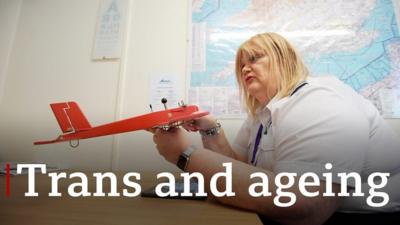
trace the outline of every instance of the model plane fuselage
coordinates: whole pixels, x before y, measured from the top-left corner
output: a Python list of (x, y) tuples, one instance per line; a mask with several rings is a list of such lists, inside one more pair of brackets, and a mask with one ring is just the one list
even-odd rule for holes
[(90, 138), (121, 133), (139, 130), (146, 130), (156, 128), (168, 129), (172, 127), (178, 126), (191, 121), (195, 119), (210, 114), (204, 111), (199, 111), (198, 107), (194, 105), (184, 105), (179, 107), (150, 113), (98, 126), (92, 127), (80, 109), (76, 102), (65, 102), (63, 103), (54, 103), (50, 105), (63, 133), (53, 140), (45, 141), (40, 141), (34, 142), (35, 145), (48, 144), (66, 141), (70, 141)]

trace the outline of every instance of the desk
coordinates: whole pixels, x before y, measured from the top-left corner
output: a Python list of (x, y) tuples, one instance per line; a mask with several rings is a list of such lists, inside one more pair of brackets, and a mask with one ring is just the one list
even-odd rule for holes
[[(62, 197), (47, 197), (51, 190), (51, 179), (46, 175), (36, 174), (36, 190), (39, 194), (39, 197), (25, 197), (24, 194), (28, 189), (27, 183), (28, 177), (25, 175), (11, 176), (11, 196), (6, 199), (5, 190), (5, 185), (6, 181), (5, 176), (0, 176), (0, 224), (5, 224), (9, 225), (20, 224), (40, 225), (55, 224), (59, 225), (68, 224), (83, 224), (87, 225), (92, 224), (100, 225), (105, 224), (135, 224), (142, 225), (163, 224), (167, 225), (192, 224), (262, 224), (256, 214), (225, 206), (208, 201), (173, 199), (148, 198), (136, 197), (131, 198), (122, 196), (122, 189), (126, 188), (122, 182), (122, 178), (125, 173), (116, 173), (118, 177), (118, 192), (121, 193), (121, 197), (83, 197), (73, 198), (68, 195), (68, 187), (70, 183), (81, 182), (78, 178), (70, 179), (62, 179), (59, 183), (59, 190), (62, 194)], [(143, 190), (155, 185), (157, 182), (155, 173), (141, 173), (141, 179), (140, 183)], [(92, 172), (87, 172), (89, 192), (95, 193), (95, 180), (92, 175)], [(104, 181), (104, 192), (107, 194), (110, 188), (108, 183)]]

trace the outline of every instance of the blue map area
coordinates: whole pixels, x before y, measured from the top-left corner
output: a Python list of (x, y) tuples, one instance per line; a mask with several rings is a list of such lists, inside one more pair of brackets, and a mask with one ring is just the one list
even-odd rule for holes
[(364, 23), (361, 29), (365, 31), (376, 31), (379, 35), (371, 44), (362, 48), (355, 52), (341, 52), (324, 55), (318, 59), (315, 59), (306, 57), (306, 61), (312, 73), (316, 75), (323, 74), (331, 74), (335, 75), (340, 79), (352, 87), (357, 91), (365, 87), (381, 80), (391, 73), (393, 69), (399, 70), (398, 66), (392, 64), (387, 51), (388, 47), (391, 43), (400, 41), (398, 29), (392, 3), (391, 0), (386, 0), (382, 1), (378, 1), (376, 6), (368, 18)]
[[(394, 65), (389, 57), (388, 50), (389, 46), (394, 43), (399, 44), (400, 39), (392, 2), (391, 0), (378, 0), (374, 8), (370, 14), (359, 29), (366, 31), (373, 31), (378, 34), (372, 42), (356, 51), (346, 52), (346, 51), (330, 53), (321, 55), (315, 58), (306, 54), (304, 57), (306, 62), (314, 76), (331, 74), (336, 76), (358, 91), (367, 86), (380, 81), (393, 72), (393, 70), (399, 70), (398, 65)], [(222, 0), (206, 0), (202, 6), (200, 12), (192, 13), (192, 23), (200, 23), (205, 22), (207, 25), (207, 29), (217, 33), (237, 33), (237, 38), (226, 38), (216, 41), (206, 41), (206, 70), (202, 72), (192, 72), (191, 81), (191, 87), (213, 87), (217, 86), (232, 87), (237, 86), (233, 69), (230, 76), (215, 77), (215, 75), (226, 68), (228, 63), (233, 63), (236, 49), (243, 41), (250, 37), (242, 34), (254, 33), (257, 31), (249, 31), (249, 27), (234, 27), (226, 25), (226, 21), (233, 15), (241, 12), (249, 7), (250, 0), (239, 0), (232, 4), (232, 1)]]
[[(235, 54), (236, 52), (231, 49), (237, 49), (239, 46), (246, 38), (237, 40), (223, 39), (223, 46), (221, 46), (221, 42), (206, 42), (206, 72), (193, 72), (191, 78), (191, 87), (212, 86), (236, 86), (235, 75), (234, 77), (233, 70), (231, 76), (220, 79), (217, 79), (211, 75), (223, 70), (226, 66), (227, 62), (234, 60)], [(235, 1), (235, 5), (230, 1), (219, 0), (221, 1), (208, 0), (210, 1), (205, 1), (200, 13), (192, 13), (192, 23), (197, 23), (206, 22), (208, 28), (215, 28), (221, 32), (232, 31), (240, 33), (241, 32), (248, 33), (247, 28), (235, 30), (228, 26), (224, 25), (227, 19), (231, 17), (234, 14), (238, 13), (247, 8), (249, 4), (249, 0), (243, 0)]]

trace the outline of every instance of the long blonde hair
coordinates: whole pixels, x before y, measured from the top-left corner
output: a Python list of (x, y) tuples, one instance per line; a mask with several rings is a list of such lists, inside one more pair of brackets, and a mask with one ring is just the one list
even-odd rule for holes
[(270, 60), (270, 64), (269, 68), (272, 73), (276, 75), (277, 83), (278, 84), (276, 97), (282, 98), (290, 95), (291, 91), (296, 87), (296, 85), (305, 80), (309, 74), (308, 70), (303, 61), (292, 45), (283, 37), (281, 35), (274, 33), (265, 33), (261, 34), (257, 34), (246, 41), (239, 47), (236, 56), (235, 68), (236, 72), (236, 78), (239, 85), (240, 93), (243, 102), (246, 104), (248, 112), (251, 116), (255, 116), (256, 109), (261, 106), (257, 100), (246, 91), (242, 78), (242, 62), (243, 56), (254, 57), (259, 57), (260, 55), (264, 55), (268, 56)]

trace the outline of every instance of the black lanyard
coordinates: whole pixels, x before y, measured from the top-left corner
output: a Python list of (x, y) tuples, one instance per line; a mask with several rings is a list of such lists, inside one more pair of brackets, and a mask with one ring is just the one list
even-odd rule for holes
[[(256, 157), (258, 149), (262, 136), (263, 127), (262, 123), (261, 123), (258, 130), (254, 145), (252, 157), (251, 164), (255, 165), (257, 164), (256, 159)], [(299, 85), (298, 85), (290, 95), (291, 96), (292, 96), (299, 90), (303, 87), (308, 84), (307, 82), (303, 82)], [(270, 121), (267, 127), (265, 128), (268, 130), (272, 123), (271, 118)]]

